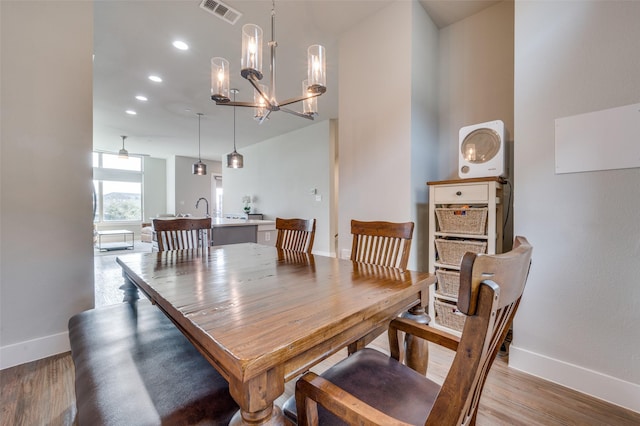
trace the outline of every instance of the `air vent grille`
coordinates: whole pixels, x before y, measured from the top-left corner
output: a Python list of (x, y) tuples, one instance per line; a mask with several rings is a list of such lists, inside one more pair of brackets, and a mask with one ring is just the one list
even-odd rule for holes
[(213, 0), (203, 0), (200, 5), (201, 8), (209, 12), (223, 20), (231, 24), (235, 24), (242, 14), (229, 6), (219, 1)]

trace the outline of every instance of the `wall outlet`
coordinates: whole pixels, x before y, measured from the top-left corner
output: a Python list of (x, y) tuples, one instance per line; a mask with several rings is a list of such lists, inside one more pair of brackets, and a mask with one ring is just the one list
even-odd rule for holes
[(266, 232), (265, 235), (265, 241), (270, 241), (270, 232)]
[(322, 201), (322, 196), (320, 195), (316, 195), (315, 198), (315, 200), (319, 202), (320, 201)]

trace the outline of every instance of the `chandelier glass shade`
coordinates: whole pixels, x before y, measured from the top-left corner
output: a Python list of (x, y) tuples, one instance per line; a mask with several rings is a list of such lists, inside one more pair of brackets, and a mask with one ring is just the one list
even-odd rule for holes
[(317, 101), (317, 97), (312, 96), (312, 92), (309, 91), (309, 87), (308, 80), (304, 80), (302, 83), (302, 96), (306, 97), (303, 102), (303, 113), (306, 115), (314, 116), (318, 115)]
[(122, 159), (128, 159), (129, 157), (128, 151), (125, 148), (125, 140), (127, 137), (128, 136), (121, 135), (122, 141), (122, 148), (119, 150), (118, 157)]
[(267, 103), (265, 99), (261, 93), (263, 93), (268, 97), (269, 93), (266, 85), (262, 84), (259, 84), (261, 91), (254, 90), (254, 103), (256, 106), (254, 109), (254, 119), (259, 120), (257, 121), (262, 121), (269, 112), (267, 105)]
[(192, 165), (192, 173), (195, 175), (201, 175), (199, 176), (207, 175), (207, 165), (201, 161), (201, 155), (200, 151), (201, 145), (200, 139), (201, 129), (200, 122), (203, 114), (201, 113), (197, 113), (198, 119), (198, 161)]
[[(259, 26), (252, 24), (245, 24), (242, 29), (242, 39), (241, 76), (247, 80), (254, 88), (253, 102), (241, 102), (231, 101), (229, 95), (229, 61), (220, 57), (211, 58), (211, 99), (215, 101), (217, 105), (248, 107), (254, 108), (254, 116), (261, 124), (274, 111), (281, 111), (301, 117), (313, 120), (317, 113), (317, 102), (315, 98), (326, 92), (326, 57), (325, 48), (320, 45), (312, 45), (307, 50), (307, 76), (302, 95), (279, 102), (276, 96), (276, 77), (275, 73), (276, 67), (275, 14), (275, 2), (271, 14), (271, 40), (267, 44), (270, 50), (270, 87), (260, 83), (263, 78), (262, 58), (263, 32)], [(294, 111), (286, 106), (303, 101), (303, 108), (302, 112)], [(314, 98), (316, 106), (312, 106), (310, 98)], [(307, 101), (308, 110), (304, 105)]]

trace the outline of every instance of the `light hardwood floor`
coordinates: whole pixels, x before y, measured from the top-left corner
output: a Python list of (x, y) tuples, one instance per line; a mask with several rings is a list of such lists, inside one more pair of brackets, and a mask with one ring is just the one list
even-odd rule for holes
[[(640, 425), (640, 413), (635, 413), (560, 386), (509, 368), (505, 358), (498, 358), (488, 376), (480, 404), (478, 426), (489, 425)], [(1, 403), (0, 424), (5, 426), (75, 425), (74, 369), (70, 354), (67, 353), (0, 371)], [(429, 377), (441, 383), (452, 360), (452, 352), (431, 345)], [(346, 355), (346, 351), (342, 351), (312, 369), (319, 373)], [(281, 406), (293, 392), (294, 385), (293, 381), (286, 384), (286, 393), (275, 402)], [(371, 344), (385, 352), (387, 346), (385, 339), (381, 337)]]
[[(508, 367), (506, 358), (497, 358), (488, 376), (480, 403), (478, 426), (525, 425), (609, 425), (613, 426), (640, 425), (640, 414), (616, 406), (521, 372)], [(75, 425), (75, 414), (74, 367), (69, 352), (0, 371), (0, 426), (12, 426)], [(122, 283), (120, 268), (115, 263), (115, 257), (126, 252), (114, 252), (113, 255), (96, 256), (96, 306), (119, 303), (123, 294), (117, 289)], [(428, 377), (440, 384), (443, 380), (454, 357), (452, 352), (430, 344), (430, 360)], [(313, 371), (320, 373), (347, 355), (345, 349), (314, 367)], [(286, 384), (285, 393), (275, 402), (281, 406), (294, 391), (294, 380)], [(372, 343), (374, 347), (388, 354), (388, 347), (385, 334)]]

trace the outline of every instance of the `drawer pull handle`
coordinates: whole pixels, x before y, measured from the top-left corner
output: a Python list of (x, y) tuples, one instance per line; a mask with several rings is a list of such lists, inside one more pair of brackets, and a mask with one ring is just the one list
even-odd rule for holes
[(456, 194), (457, 196), (461, 196), (462, 194), (462, 192), (461, 191), (457, 191)]

